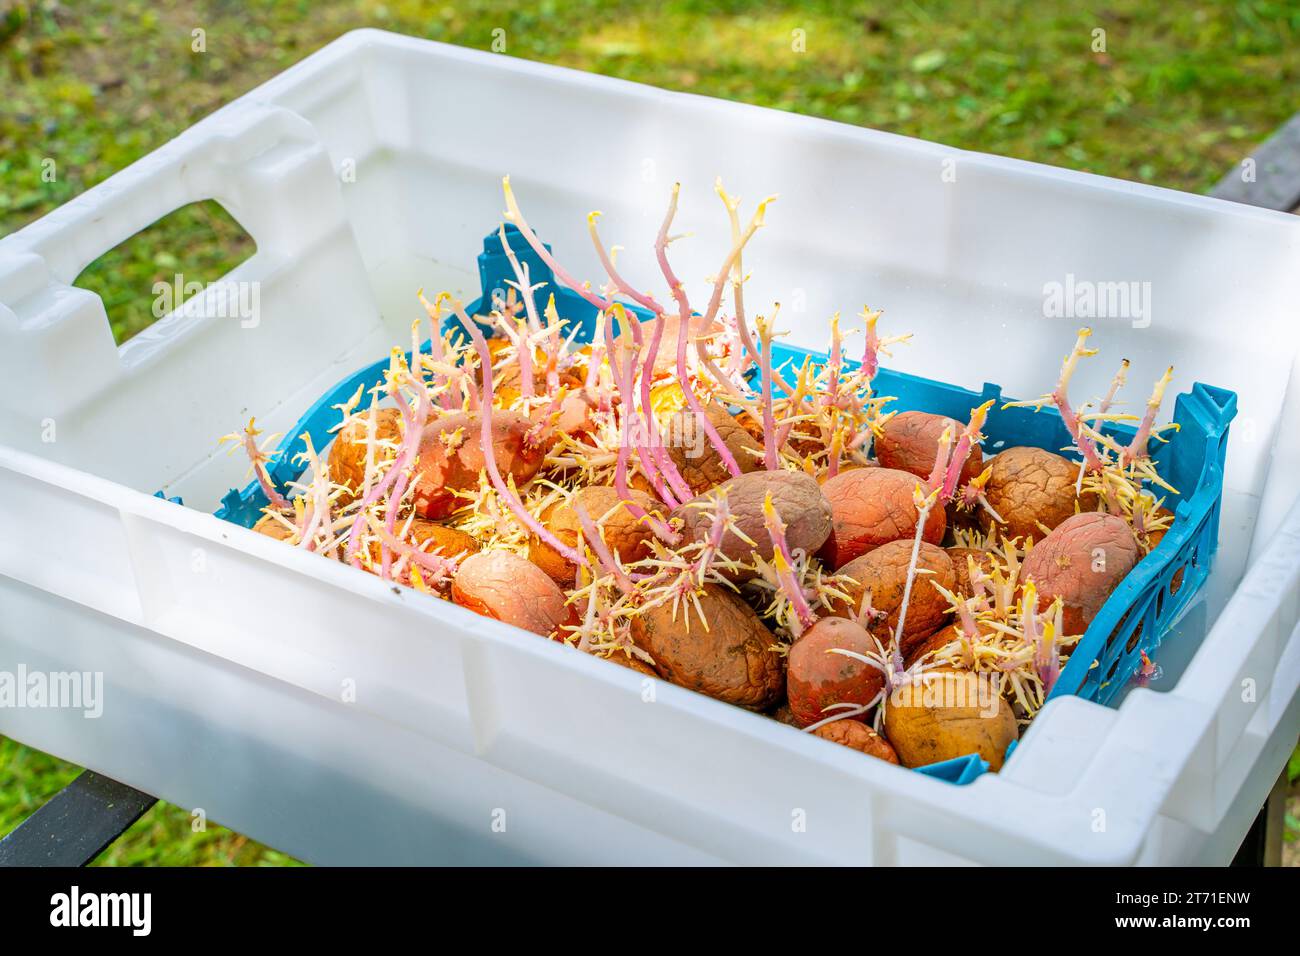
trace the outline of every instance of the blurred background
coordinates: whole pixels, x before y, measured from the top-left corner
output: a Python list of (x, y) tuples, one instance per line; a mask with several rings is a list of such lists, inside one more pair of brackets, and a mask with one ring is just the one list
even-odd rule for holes
[[(167, 4), (95, 0), (61, 3), (0, 1), (0, 236), (21, 227), (161, 145), (194, 122), (351, 29), (368, 25), (487, 51), (504, 29), (509, 55), (881, 129), (956, 146), (1195, 192), (1205, 192), (1300, 107), (1300, 3), (1259, 0), (1197, 4), (1133, 0), (1088, 4), (1065, 0), (943, 2), (820, 0), (768, 3), (607, 0), (433, 3), (361, 0), (171, 2)], [(152, 323), (153, 283), (172, 280), (183, 257), (186, 277), (211, 282), (251, 253), (251, 241), (219, 206), (203, 202), (175, 213), (90, 265), (76, 283), (102, 295), (119, 342)], [(100, 857), (100, 865), (285, 865), (294, 860), (213, 824), (195, 834), (188, 810), (159, 803)], [(0, 737), (0, 835), (6, 833), (77, 775), (77, 768)], [(1284, 854), (1290, 865), (1300, 865), (1300, 798), (1291, 797)], [(795, 30), (803, 31), (805, 52), (790, 55)], [(1293, 786), (1300, 776), (1299, 750), (1288, 768)], [(202, 30), (203, 51), (195, 51), (195, 30)]]

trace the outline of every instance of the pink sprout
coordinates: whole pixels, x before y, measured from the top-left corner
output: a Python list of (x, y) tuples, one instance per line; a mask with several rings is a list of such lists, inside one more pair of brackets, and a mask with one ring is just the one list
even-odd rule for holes
[(789, 600), (797, 618), (791, 630), (796, 638), (816, 623), (817, 617), (809, 606), (802, 587), (793, 570), (793, 560), (786, 537), (786, 526), (773, 504), (772, 495), (768, 490), (763, 507), (765, 527), (774, 549), (774, 565), (780, 587)]
[(519, 521), (539, 538), (568, 560), (581, 567), (587, 567), (587, 560), (574, 549), (561, 541), (532, 515), (523, 505), (512, 486), (507, 484), (501, 477), (492, 440), (491, 415), (493, 408), (493, 377), (490, 353), (485, 339), (477, 324), (462, 314), (460, 319), (471, 339), (482, 363), (481, 428), (480, 437), (486, 469), (492, 485)]

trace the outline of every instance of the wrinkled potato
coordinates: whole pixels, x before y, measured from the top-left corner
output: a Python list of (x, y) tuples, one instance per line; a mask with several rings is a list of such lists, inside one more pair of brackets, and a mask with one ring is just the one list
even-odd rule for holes
[[(912, 540), (900, 540), (887, 543), (857, 558), (840, 568), (838, 573), (853, 578), (857, 585), (841, 588), (851, 599), (849, 606), (837, 601), (832, 613), (845, 616), (857, 615), (865, 592), (870, 591), (872, 607), (886, 614), (886, 618), (872, 629), (881, 640), (886, 640), (897, 628), (912, 549)], [(944, 549), (922, 542), (918, 554), (918, 573), (914, 579), (901, 641), (901, 648), (905, 654), (910, 645), (944, 625), (949, 611), (947, 600), (934, 588), (935, 583), (951, 591), (957, 586), (953, 563)]]
[(482, 615), (508, 623), (545, 637), (553, 636), (562, 625), (576, 623), (576, 617), (571, 607), (567, 605), (564, 592), (537, 566), (511, 552), (495, 550), (472, 554), (461, 562), (452, 582), (452, 598), (455, 603)]
[(922, 674), (915, 681), (893, 691), (885, 708), (884, 727), (886, 737), (897, 753), (903, 766), (913, 768), (977, 753), (996, 771), (1001, 768), (1007, 749), (1018, 737), (1018, 727), (1011, 705), (984, 677), (973, 672), (948, 669), (936, 669)]
[(737, 594), (719, 585), (707, 584), (699, 598), (703, 613), (704, 623), (689, 601), (678, 609), (675, 620), (670, 603), (641, 612), (632, 619), (632, 640), (654, 659), (657, 673), (672, 683), (748, 709), (765, 710), (779, 701), (785, 684), (784, 661), (774, 648), (775, 638), (756, 613)]
[[(364, 440), (367, 435), (368, 412), (363, 412), (338, 432), (331, 445), (328, 457), (328, 469), (331, 480), (347, 486), (353, 494), (339, 497), (339, 505), (352, 501), (364, 482), (367, 452), (367, 444)], [(401, 438), (401, 415), (397, 408), (390, 407), (375, 409), (375, 432), (378, 439), (399, 443)], [(379, 464), (392, 459), (393, 453), (376, 448), (375, 461)]]
[(976, 548), (956, 547), (948, 547), (946, 551), (952, 563), (955, 577), (955, 585), (954, 592), (963, 597), (970, 597), (973, 593), (969, 565), (969, 559), (973, 559), (977, 568), (981, 568), (987, 573), (991, 571), (993, 566), (993, 557), (987, 552)]
[[(430, 547), (423, 549), (429, 553), (435, 553), (442, 557), (451, 558), (475, 553), (480, 550), (479, 542), (471, 534), (423, 518), (413, 517), (403, 539), (418, 546), (430, 541)], [(381, 542), (371, 539), (367, 547), (372, 562), (377, 563), (381, 560)], [(395, 533), (400, 536), (406, 520), (400, 519), (396, 522)]]
[[(904, 667), (909, 668), (929, 654), (939, 651), (951, 643), (958, 642), (961, 638), (959, 627), (954, 623), (945, 626), (927, 636), (912, 642), (904, 654)], [(951, 664), (944, 664), (955, 669), (963, 669)]]
[[(425, 428), (414, 472), (414, 504), (418, 515), (434, 520), (446, 518), (465, 503), (455, 492), (472, 491), (478, 487), (480, 471), (486, 466), (481, 440), (482, 420), (478, 412), (455, 412), (443, 416)], [(526, 445), (525, 436), (531, 426), (529, 419), (515, 412), (494, 409), (492, 416), (492, 437), (497, 465), (503, 478), (512, 474), (517, 485), (521, 486), (533, 478), (543, 463), (545, 448)]]
[(1071, 516), (1060, 523), (1053, 532), (1037, 543), (1024, 560), (1021, 573), (1021, 581), (1033, 581), (1038, 588), (1040, 609), (1046, 609), (1057, 596), (1063, 599), (1063, 628), (1066, 635), (1082, 634), (1113, 591), (1140, 559), (1138, 543), (1124, 518), (1099, 512), (1088, 512)]
[[(858, 469), (879, 467), (879, 463), (874, 461), (847, 461), (840, 464), (837, 471), (837, 475)], [(831, 478), (829, 474), (828, 470), (820, 470), (818, 477), (819, 484), (823, 484)]]
[[(832, 649), (842, 649), (865, 655), (869, 653), (880, 654), (880, 647), (867, 631), (855, 623), (841, 618), (822, 618), (794, 643), (788, 654), (786, 681), (787, 697), (793, 718), (803, 727), (836, 714), (838, 709), (826, 710), (834, 704), (868, 705), (884, 686), (884, 677), (880, 670), (851, 657), (836, 653)], [(864, 714), (853, 719), (864, 720)]]
[[(733, 560), (747, 560), (753, 552), (768, 560), (772, 559), (774, 550), (764, 522), (763, 508), (767, 493), (771, 492), (774, 508), (786, 526), (787, 543), (791, 549), (802, 549), (811, 555), (821, 548), (831, 531), (831, 508), (816, 480), (802, 473), (790, 471), (768, 472), (763, 470), (724, 481), (714, 493), (725, 492), (736, 528), (755, 542), (752, 547), (733, 531), (728, 531), (723, 538), (720, 551)], [(709, 534), (711, 508), (699, 507), (709, 503), (707, 496), (683, 504), (674, 514), (682, 519), (684, 538), (702, 540)]]
[[(821, 490), (831, 507), (831, 533), (820, 552), (822, 559), (833, 569), (838, 569), (852, 560), (890, 541), (914, 538), (919, 514), (912, 497), (919, 480), (911, 473), (883, 467), (857, 469), (840, 474), (822, 484)], [(937, 544), (942, 540), (946, 527), (946, 518), (943, 508), (935, 507), (927, 518), (923, 535), (924, 542)]]
[(423, 545), (427, 542), (432, 543), (427, 550), (448, 558), (476, 553), (480, 549), (479, 542), (471, 535), (463, 531), (420, 518), (412, 518), (409, 534), (415, 545)]
[[(702, 425), (688, 407), (679, 413), (682, 417), (681, 440), (674, 440), (674, 434), (663, 435), (666, 452), (694, 494), (700, 495), (732, 477), (721, 457), (710, 441)], [(705, 416), (714, 427), (743, 473), (755, 472), (763, 467), (763, 445), (761, 439), (756, 439), (737, 418), (729, 413), (724, 405), (715, 400), (704, 406)]]
[(657, 672), (646, 662), (622, 649), (615, 649), (606, 654), (596, 655), (601, 659), (611, 662), (646, 676), (657, 678)]
[(794, 716), (788, 701), (782, 703), (768, 714), (771, 718), (789, 726), (797, 728), (803, 727), (800, 723)]
[[(1076, 512), (1076, 501), (1082, 511), (1096, 510), (1097, 502), (1094, 495), (1075, 496), (1075, 488), (1081, 464), (1037, 447), (1012, 447), (1001, 452), (991, 460), (992, 472), (984, 490), (987, 500), (1004, 522), (999, 528), (1003, 538), (1032, 536), (1036, 542), (1045, 536), (1038, 523), (1051, 530)], [(981, 510), (978, 517), (982, 529), (987, 531), (995, 524), (987, 511)]]
[[(581, 503), (594, 524), (609, 512), (602, 529), (603, 537), (610, 550), (624, 563), (636, 562), (651, 555), (650, 543), (654, 535), (646, 524), (636, 519), (626, 507), (615, 508), (623, 499), (613, 487), (587, 486), (576, 492), (572, 502), (559, 502), (549, 507), (541, 516), (543, 525), (562, 542), (576, 549), (582, 536), (581, 524), (573, 504)], [(561, 586), (573, 587), (577, 567), (534, 534), (529, 542), (529, 559), (540, 567)], [(629, 489), (630, 500), (648, 513), (664, 518), (664, 506), (650, 495)]]
[(900, 762), (897, 753), (887, 740), (871, 728), (855, 720), (839, 720), (822, 726), (810, 732), (819, 738), (846, 746), (866, 754), (896, 765)]
[[(883, 467), (905, 471), (926, 479), (932, 472), (937, 455), (939, 439), (946, 428), (951, 428), (952, 440), (955, 445), (965, 425), (949, 417), (920, 411), (905, 411), (892, 416), (882, 427), (882, 433), (875, 441), (876, 458)], [(983, 456), (979, 446), (973, 444), (960, 475), (960, 487), (979, 475), (983, 468)]]

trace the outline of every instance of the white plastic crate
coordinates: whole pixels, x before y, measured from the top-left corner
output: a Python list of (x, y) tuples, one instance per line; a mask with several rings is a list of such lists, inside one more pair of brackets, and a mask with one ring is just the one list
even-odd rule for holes
[[(1297, 374), (1300, 224), (1279, 214), (364, 30), (350, 34), (195, 126), (155, 153), (0, 244), (0, 669), (103, 671), (103, 717), (68, 710), (0, 709), (0, 732), (113, 776), (316, 863), (486, 862), (1179, 863), (1227, 861), (1257, 811), (1300, 729), (1300, 378)], [(672, 180), (685, 184), (679, 221), (697, 234), (676, 248), (677, 272), (698, 281), (716, 269), (728, 237), (712, 178), (750, 199), (781, 192), (748, 256), (751, 303), (780, 300), (796, 345), (823, 346), (831, 310), (883, 305), (887, 329), (917, 333), (891, 365), (974, 388), (987, 378), (1022, 396), (1047, 389), (1080, 321), (1043, 318), (1043, 284), (1066, 279), (1151, 282), (1151, 323), (1090, 319), (1109, 359), (1132, 358), (1135, 393), (1172, 360), (1179, 390), (1197, 379), (1238, 391), (1240, 408), (1228, 455), (1221, 551), (1202, 598), (1159, 655), (1167, 678), (1110, 709), (1069, 697), (1048, 705), (1003, 772), (960, 788), (900, 769), (665, 683), (644, 701), (640, 676), (237, 528), (209, 515), (226, 489), (243, 483), (244, 463), (217, 451), (216, 438), (254, 415), (269, 430), (284, 430), (328, 385), (407, 338), (418, 286), (474, 292), (473, 262), (484, 230), (501, 217), (500, 176), (509, 171), (532, 221), (579, 274), (596, 275), (583, 215), (597, 207), (630, 275), (653, 276), (649, 246)], [(215, 197), (252, 235), (259, 250), (228, 279), (260, 282), (261, 320), (255, 329), (196, 310), (170, 315), (117, 349), (98, 297), (69, 285), (95, 257), (185, 202)], [(1094, 361), (1077, 379), (1078, 394), (1103, 391), (1113, 363)], [(151, 497), (156, 489), (185, 497), (185, 508)]]

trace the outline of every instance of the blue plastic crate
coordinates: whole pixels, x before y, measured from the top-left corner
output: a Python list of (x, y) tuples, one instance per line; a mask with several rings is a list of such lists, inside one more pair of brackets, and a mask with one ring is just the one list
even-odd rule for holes
[[(1177, 395), (1173, 419), (1180, 427), (1154, 454), (1163, 476), (1180, 494), (1168, 494), (1166, 504), (1176, 516), (1160, 545), (1131, 572), (1104, 605), (1077, 646), (1048, 699), (1070, 693), (1106, 705), (1137, 673), (1143, 651), (1150, 655), (1188, 609), (1207, 576), (1217, 548), (1224, 462), (1229, 424), (1237, 413), (1235, 392), (1196, 382), (1190, 391)], [(1074, 457), (1068, 432), (1056, 409), (1004, 408), (1000, 386), (987, 382), (979, 392), (881, 367), (874, 381), (875, 393), (894, 397), (890, 409), (927, 411), (965, 421), (974, 407), (995, 398), (984, 429), (986, 452), (1017, 445), (1032, 445)], [(306, 448), (300, 436), (309, 433), (316, 448), (325, 447), (338, 420), (336, 407), (365, 385), (361, 408), (370, 403), (369, 387), (381, 382), (389, 361), (387, 356), (340, 381), (305, 413), (277, 449), (268, 468), (272, 480), (281, 490), (302, 472), (293, 459)], [(597, 309), (580, 296), (556, 283), (553, 274), (514, 226), (506, 225), (507, 238), (517, 258), (527, 265), (540, 304), (553, 294), (567, 333), (578, 325), (577, 341), (591, 341)], [(466, 308), (470, 316), (489, 311), (494, 297), (503, 294), (513, 274), (496, 230), (486, 237), (478, 262), (481, 296)], [(257, 482), (227, 493), (215, 515), (249, 528), (255, 523), (267, 502)], [(975, 754), (917, 769), (926, 774), (957, 784), (966, 784), (987, 770), (987, 764)], [(825, 361), (825, 354), (775, 343), (772, 358), (777, 366)], [(1105, 430), (1123, 442), (1132, 437), (1134, 428), (1113, 424)], [(646, 310), (628, 305), (628, 312), (644, 319), (652, 317)], [(465, 334), (452, 317), (444, 327)], [(1175, 593), (1173, 578), (1183, 574)]]

